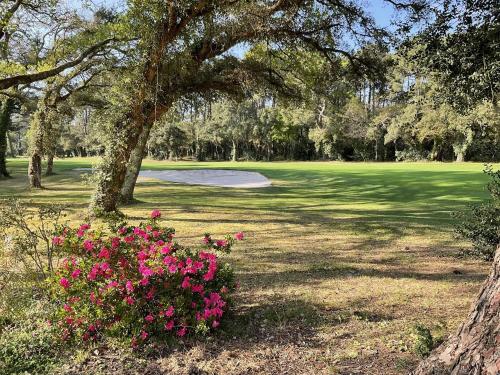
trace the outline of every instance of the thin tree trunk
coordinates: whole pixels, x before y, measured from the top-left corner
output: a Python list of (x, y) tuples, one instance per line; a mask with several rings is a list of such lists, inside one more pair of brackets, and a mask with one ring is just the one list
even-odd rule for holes
[(237, 145), (234, 139), (232, 141), (232, 149), (231, 153), (232, 159), (233, 162), (237, 161)]
[(10, 173), (9, 175), (6, 164), (7, 140), (8, 132), (11, 122), (11, 115), (14, 108), (14, 103), (12, 99), (8, 98), (2, 104), (0, 110), (0, 176), (6, 177), (10, 177)]
[(47, 163), (45, 175), (48, 176), (54, 175), (53, 167), (54, 161), (54, 151), (53, 153), (51, 149), (48, 154), (47, 157)]
[(30, 159), (28, 169), (28, 174), (29, 186), (32, 188), (38, 189), (42, 188), (42, 161), (44, 141), (45, 112), (45, 108), (39, 108), (34, 115), (30, 125), (32, 133), (30, 139)]
[(8, 131), (6, 135), (8, 146), (9, 151), (9, 155), (11, 158), (15, 158), (16, 156), (16, 151), (15, 151), (12, 139)]
[(136, 146), (132, 152), (129, 161), (127, 165), (127, 169), (125, 178), (121, 192), (120, 203), (129, 203), (133, 201), (133, 194), (139, 173), (141, 168), (142, 162), (152, 126), (152, 124), (147, 124), (140, 135)]
[(445, 343), (439, 347), (425, 360), (420, 363), (412, 375), (436, 375), (440, 374), (459, 375), (496, 375), (500, 373), (500, 245), (496, 251), (491, 273), (483, 285), (477, 298), (466, 320), (454, 335)]

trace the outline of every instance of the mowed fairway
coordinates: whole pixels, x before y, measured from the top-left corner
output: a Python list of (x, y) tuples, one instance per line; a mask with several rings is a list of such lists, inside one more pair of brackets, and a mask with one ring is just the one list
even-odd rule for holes
[[(237, 294), (232, 318), (215, 338), (187, 342), (180, 349), (149, 360), (128, 354), (108, 357), (115, 368), (125, 368), (132, 363), (148, 363), (162, 370), (175, 372), (194, 364), (208, 373), (223, 374), (261, 373), (266, 374), (350, 373), (357, 374), (403, 374), (419, 360), (412, 350), (412, 327), (418, 323), (428, 326), (436, 336), (444, 335), (454, 330), (467, 313), (470, 304), (489, 270), (486, 262), (456, 257), (459, 250), (466, 245), (453, 237), (450, 212), (487, 198), (482, 164), (287, 162), (263, 163), (254, 162), (222, 163), (166, 162), (145, 161), (142, 169), (234, 169), (260, 172), (272, 180), (273, 187), (258, 189), (238, 189), (185, 185), (150, 179), (140, 179), (135, 196), (140, 202), (122, 209), (134, 223), (155, 208), (161, 209), (166, 225), (176, 227), (178, 239), (197, 244), (206, 231), (218, 236), (239, 231), (247, 233), (247, 240), (239, 244), (228, 258), (236, 269), (241, 286)], [(30, 192), (26, 186), (27, 160), (15, 159), (7, 162), (15, 178), (0, 181), (0, 198), (16, 197), (32, 200), (34, 204), (49, 203), (68, 203), (73, 221), (85, 215), (92, 188), (73, 168), (90, 167), (93, 159), (56, 160), (55, 169), (58, 175), (43, 179), (46, 190)], [(109, 365), (94, 362), (90, 353), (88, 358), (79, 364), (81, 371)]]

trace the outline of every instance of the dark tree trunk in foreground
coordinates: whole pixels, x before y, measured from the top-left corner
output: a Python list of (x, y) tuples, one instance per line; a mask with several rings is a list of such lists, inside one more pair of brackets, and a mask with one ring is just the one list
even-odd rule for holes
[(14, 108), (14, 101), (10, 98), (5, 100), (2, 104), (0, 108), (0, 176), (7, 177), (11, 177), (7, 170), (6, 164), (7, 142), (7, 133), (9, 129), (11, 121), (11, 115)]
[(439, 375), (443, 374), (458, 375), (477, 375), (481, 374), (494, 375), (500, 374), (500, 245), (496, 251), (491, 273), (482, 287), (469, 315), (456, 334), (432, 353), (430, 357), (420, 363), (413, 375)]
[(136, 146), (132, 152), (128, 163), (127, 168), (125, 179), (121, 192), (121, 197), (120, 199), (121, 203), (130, 203), (133, 199), (133, 195), (136, 183), (141, 167), (143, 158), (145, 154), (145, 151), (151, 128), (152, 128), (152, 124), (146, 124), (140, 136)]

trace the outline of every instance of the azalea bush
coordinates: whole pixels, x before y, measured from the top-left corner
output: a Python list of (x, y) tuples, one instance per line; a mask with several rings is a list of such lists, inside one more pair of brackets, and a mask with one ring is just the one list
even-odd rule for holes
[(205, 333), (218, 327), (227, 310), (230, 297), (236, 286), (233, 271), (228, 264), (222, 263), (218, 257), (223, 253), (229, 253), (235, 241), (243, 239), (242, 233), (216, 240), (206, 233), (197, 249), (182, 246), (174, 240), (175, 229), (159, 226), (160, 212), (155, 210), (148, 221), (137, 226), (124, 225), (111, 234), (92, 230), (88, 223), (75, 228), (65, 227), (53, 240), (58, 254), (64, 257), (60, 266), (49, 280), (54, 299), (60, 303), (56, 324), (65, 340), (97, 340), (106, 335), (117, 335), (130, 337), (133, 347), (153, 338), (184, 336), (191, 333)]

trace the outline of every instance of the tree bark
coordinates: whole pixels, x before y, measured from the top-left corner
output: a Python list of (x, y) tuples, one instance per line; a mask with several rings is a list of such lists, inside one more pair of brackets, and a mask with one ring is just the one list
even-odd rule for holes
[(490, 275), (483, 285), (479, 294), (466, 320), (454, 335), (445, 343), (436, 349), (426, 360), (422, 361), (412, 375), (421, 375), (496, 375), (500, 373), (500, 245), (497, 249)]
[(231, 154), (232, 160), (233, 162), (237, 161), (237, 144), (233, 138), (232, 143), (232, 149)]
[(33, 117), (31, 125), (30, 148), (30, 159), (28, 169), (28, 174), (29, 186), (32, 188), (38, 189), (42, 188), (42, 158), (44, 150), (44, 137), (45, 115), (45, 108), (42, 107), (37, 110)]
[(7, 133), (9, 129), (11, 122), (11, 115), (14, 108), (14, 101), (8, 97), (2, 104), (0, 110), (0, 176), (6, 177), (10, 177), (10, 173), (9, 175), (6, 164), (7, 142)]
[(151, 127), (152, 129), (152, 124), (145, 124), (144, 128), (140, 135), (136, 146), (132, 152), (128, 163), (125, 178), (121, 192), (120, 202), (125, 204), (133, 201), (133, 194), (137, 180), (141, 167), (143, 158), (145, 154), (146, 145), (149, 138)]
[(46, 169), (45, 176), (50, 176), (54, 174), (53, 168), (54, 160), (54, 153), (51, 151), (50, 150), (47, 156), (47, 164)]

